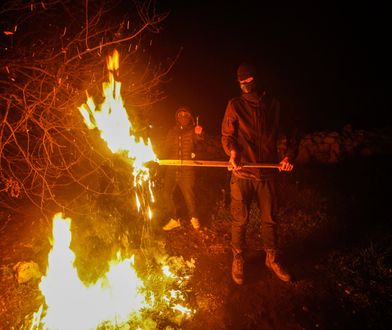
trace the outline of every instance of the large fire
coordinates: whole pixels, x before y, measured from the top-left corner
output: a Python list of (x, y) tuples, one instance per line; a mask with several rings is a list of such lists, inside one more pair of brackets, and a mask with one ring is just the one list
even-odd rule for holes
[[(80, 280), (74, 264), (75, 256), (70, 247), (72, 238), (71, 231), (71, 219), (64, 217), (62, 213), (57, 213), (53, 219), (53, 227), (52, 248), (49, 254), (46, 274), (41, 279), (39, 287), (45, 299), (45, 304), (34, 314), (30, 329), (46, 329), (73, 330), (122, 328), (129, 329), (131, 324), (134, 329), (156, 329), (159, 322), (154, 315), (161, 319), (167, 314), (166, 324), (176, 324), (194, 313), (187, 304), (185, 291), (194, 267), (194, 261), (185, 261), (181, 258), (160, 256), (158, 266), (141, 280), (135, 267), (135, 255), (124, 259), (118, 251), (116, 259), (111, 261), (108, 272), (95, 282), (87, 284)], [(152, 219), (152, 212), (149, 203), (154, 203), (153, 188), (148, 167), (144, 166), (146, 162), (157, 161), (150, 140), (140, 140), (131, 135), (132, 126), (120, 95), (121, 83), (114, 78), (119, 68), (119, 55), (117, 51), (108, 57), (107, 66), (109, 73), (109, 81), (103, 84), (104, 102), (97, 107), (92, 97), (88, 97), (86, 103), (78, 107), (88, 129), (98, 129), (102, 138), (112, 152), (124, 154), (132, 166), (137, 207), (142, 211), (145, 218)], [(138, 196), (142, 193), (150, 196)]]

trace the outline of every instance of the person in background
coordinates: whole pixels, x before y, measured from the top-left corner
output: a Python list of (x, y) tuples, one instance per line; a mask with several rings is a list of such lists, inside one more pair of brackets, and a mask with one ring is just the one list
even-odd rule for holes
[[(276, 198), (275, 177), (279, 171), (289, 171), (293, 170), (293, 162), (298, 149), (298, 142), (295, 137), (286, 135), (287, 148), (286, 154), (279, 160), (277, 143), (282, 131), (280, 108), (279, 100), (260, 87), (258, 78), (254, 65), (243, 63), (237, 68), (237, 79), (242, 92), (240, 97), (229, 99), (221, 125), (221, 140), (224, 151), (230, 157), (229, 161), (232, 171), (230, 183), (232, 226), (231, 227), (231, 242), (233, 254), (232, 271), (232, 277), (235, 283), (242, 285), (244, 280), (244, 262), (245, 236), (252, 199), (255, 198), (261, 213), (261, 235), (266, 255), (265, 264), (281, 280), (287, 282), (291, 280), (290, 274), (283, 266), (279, 260), (279, 249), (277, 243), (277, 220), (274, 214), (276, 207)], [(279, 163), (280, 167), (278, 172), (275, 168), (259, 168), (241, 167), (241, 163)]]
[[(197, 231), (200, 227), (199, 218), (195, 201), (195, 168), (191, 166), (169, 166), (166, 170), (164, 181), (163, 194), (163, 199), (166, 212), (169, 216), (169, 221), (163, 226), (163, 230), (168, 231), (181, 226), (181, 222), (177, 213), (178, 208), (176, 207), (175, 192), (177, 186), (183, 195), (191, 225)], [(196, 125), (189, 106), (180, 106), (175, 113), (175, 125), (169, 131), (166, 138), (163, 157), (167, 159), (186, 160), (190, 160), (196, 158), (196, 149), (203, 139), (203, 129), (201, 125)]]

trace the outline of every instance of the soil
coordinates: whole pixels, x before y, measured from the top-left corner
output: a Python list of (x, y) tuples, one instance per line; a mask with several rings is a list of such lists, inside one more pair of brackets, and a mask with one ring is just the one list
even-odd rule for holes
[[(387, 329), (391, 321), (390, 294), (390, 283), (384, 283), (383, 295), (375, 297), (368, 295), (373, 300), (365, 304), (358, 303), (359, 295), (366, 296), (366, 292), (359, 292), (352, 276), (353, 283), (338, 277), (338, 269), (331, 268), (337, 261), (331, 262), (331, 255), (342, 256), (356, 248), (366, 246), (371, 241), (380, 241), (390, 238), (390, 225), (386, 216), (388, 207), (382, 190), (391, 187), (387, 174), (391, 163), (391, 157), (358, 159), (336, 165), (299, 166), (292, 174), (280, 176), (279, 182), (282, 222), (281, 237), (283, 253), (283, 261), (291, 271), (294, 279), (289, 283), (282, 282), (264, 266), (265, 255), (254, 223), (249, 223), (244, 285), (238, 286), (231, 280), (230, 219), (228, 191), (228, 174), (219, 169), (201, 169), (198, 190), (202, 229), (196, 232), (185, 220), (181, 227), (168, 232), (160, 231), (161, 222), (154, 229), (156, 240), (163, 243), (168, 254), (195, 260), (196, 267), (191, 280), (193, 303), (197, 310), (194, 316), (180, 326), (184, 329)], [(39, 278), (18, 284), (15, 277), (15, 265), (21, 261), (35, 261), (42, 270), (46, 266), (51, 224), (30, 208), (26, 207), (16, 214), (5, 210), (1, 212), (0, 239), (0, 329), (24, 329), (31, 315), (43, 301), (38, 289)], [(257, 218), (257, 209), (253, 211), (253, 218)]]

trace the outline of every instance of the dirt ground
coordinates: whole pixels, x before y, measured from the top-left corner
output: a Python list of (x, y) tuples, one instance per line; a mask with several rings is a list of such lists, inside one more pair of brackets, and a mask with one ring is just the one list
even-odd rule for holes
[[(196, 233), (186, 221), (181, 227), (166, 233), (160, 230), (161, 222), (154, 229), (155, 239), (163, 244), (168, 255), (180, 255), (187, 259), (194, 258), (196, 266), (191, 282), (192, 288), (192, 304), (197, 310), (196, 314), (180, 326), (184, 329), (387, 329), (391, 321), (391, 282), (382, 282), (391, 279), (391, 258), (384, 255), (382, 268), (387, 272), (384, 278), (370, 278), (354, 273), (349, 276), (348, 263), (352, 265), (357, 251), (368, 251), (367, 247), (375, 242), (388, 242), (391, 237), (387, 202), (382, 191), (391, 185), (387, 175), (391, 162), (390, 156), (382, 159), (361, 159), (338, 165), (302, 166), (291, 174), (280, 177), (278, 184), (280, 193), (281, 243), (283, 250), (283, 260), (294, 276), (291, 283), (282, 283), (264, 265), (264, 254), (257, 230), (257, 208), (252, 211), (248, 234), (248, 251), (246, 257), (246, 277), (244, 285), (238, 286), (231, 280), (230, 221), (227, 174), (215, 169), (203, 169), (200, 173), (198, 192), (198, 204), (202, 214), (201, 221), (202, 229)], [(27, 208), (16, 215), (2, 210), (0, 225), (0, 329), (24, 329), (32, 312), (36, 311), (43, 299), (38, 290), (38, 278), (19, 285), (15, 278), (14, 266), (19, 262), (32, 260), (44, 268), (49, 248), (50, 224), (37, 214)], [(390, 251), (385, 243), (381, 251)]]

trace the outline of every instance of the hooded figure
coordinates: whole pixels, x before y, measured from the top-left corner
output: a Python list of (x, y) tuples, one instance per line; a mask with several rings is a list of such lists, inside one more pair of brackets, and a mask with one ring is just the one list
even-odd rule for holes
[[(174, 193), (177, 187), (180, 189), (185, 201), (189, 218), (192, 226), (196, 230), (200, 228), (198, 213), (196, 208), (194, 188), (195, 182), (195, 168), (188, 166), (173, 166), (166, 169), (164, 185), (164, 204), (169, 221), (163, 228), (163, 230), (171, 230), (181, 226), (180, 220), (177, 211), (176, 202), (174, 199), (175, 195)], [(165, 144), (165, 151), (163, 155), (165, 159), (190, 160), (195, 158), (197, 146), (203, 139), (201, 126), (195, 126), (195, 122), (191, 110), (188, 106), (180, 106), (175, 113), (175, 125), (168, 132)]]
[(221, 127), (223, 149), (230, 158), (229, 162), (232, 167), (232, 173), (230, 185), (231, 193), (231, 211), (232, 217), (231, 244), (233, 252), (232, 277), (235, 283), (242, 284), (244, 280), (244, 260), (243, 253), (246, 243), (246, 232), (251, 204), (254, 198), (260, 211), (261, 236), (266, 254), (266, 266), (270, 269), (283, 281), (290, 281), (290, 275), (281, 264), (278, 259), (277, 220), (275, 216), (276, 206), (276, 195), (275, 178), (277, 173), (276, 169), (266, 168), (241, 167), (241, 163), (279, 163), (279, 171), (291, 171), (293, 167), (292, 162), (295, 156), (298, 144), (296, 139), (290, 139), (288, 135), (286, 141), (287, 145), (286, 152), (283, 158), (279, 158), (278, 147), (278, 139), (283, 127), (281, 119), (280, 103), (278, 99), (263, 90), (259, 90), (258, 82), (259, 78), (253, 65), (246, 63), (241, 63), (238, 68), (236, 74), (241, 92), (241, 96), (233, 98), (228, 101)]
[(183, 128), (192, 126), (193, 127), (195, 123), (194, 120), (190, 107), (186, 106), (182, 106), (178, 108), (175, 114), (175, 119), (177, 124), (181, 127), (183, 127)]
[(175, 114), (175, 126), (170, 129), (167, 136), (165, 146), (164, 158), (169, 159), (189, 160), (194, 158), (195, 152), (196, 143), (199, 138), (196, 135), (194, 131), (195, 123), (190, 108), (186, 106), (182, 106), (178, 108)]
[(240, 87), (243, 93), (246, 94), (257, 92), (257, 75), (255, 67), (251, 64), (244, 62), (238, 67), (237, 72), (237, 79), (240, 85)]

